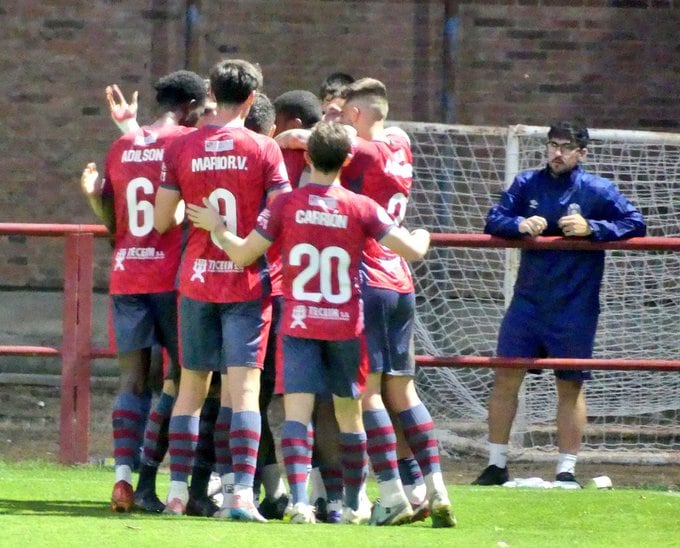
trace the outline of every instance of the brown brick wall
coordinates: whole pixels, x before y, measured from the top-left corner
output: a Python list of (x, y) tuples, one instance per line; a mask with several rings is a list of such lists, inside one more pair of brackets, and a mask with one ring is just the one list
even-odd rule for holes
[[(584, 115), (593, 126), (677, 130), (679, 117), (680, 12), (675, 1), (614, 1), (516, 0), (477, 2), (418, 0), (219, 0), (186, 2), (182, 0), (79, 0), (46, 2), (6, 0), (0, 4), (0, 156), (0, 222), (95, 222), (79, 189), (78, 176), (87, 160), (101, 162), (116, 133), (103, 102), (103, 87), (110, 82), (120, 82), (125, 90), (140, 89), (141, 122), (152, 120), (150, 84), (162, 74), (185, 66), (202, 73), (222, 57), (244, 57), (262, 64), (267, 93), (273, 97), (292, 87), (314, 90), (330, 71), (339, 70), (382, 78), (390, 91), (392, 119), (484, 124), (541, 123), (558, 116)], [(62, 278), (62, 243), (58, 238), (0, 237), (0, 286), (60, 286)], [(109, 251), (105, 241), (97, 242), (96, 284), (106, 287)], [(458, 40), (452, 50), (442, 38), (446, 14), (458, 17)], [(185, 4), (196, 4), (199, 15), (189, 36), (185, 30)], [(442, 91), (448, 93), (450, 110), (442, 110)]]

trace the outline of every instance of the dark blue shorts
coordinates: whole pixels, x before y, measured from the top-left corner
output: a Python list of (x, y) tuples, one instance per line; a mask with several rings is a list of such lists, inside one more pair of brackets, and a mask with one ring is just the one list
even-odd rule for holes
[(367, 363), (366, 348), (363, 338), (333, 341), (301, 338), (283, 335), (282, 344), (284, 367), (284, 393), (305, 393), (322, 394), (330, 392), (336, 396), (358, 399), (365, 388), (365, 375)]
[(368, 348), (370, 368), (370, 373), (383, 373), (392, 375), (415, 376), (414, 326), (415, 310), (415, 296), (413, 292), (403, 294), (396, 291), (372, 287), (363, 283), (362, 288), (363, 309), (365, 326), (364, 330)]
[(228, 368), (233, 366), (262, 367), (264, 360), (268, 335), (271, 322), (271, 301), (267, 298), (244, 302), (228, 303), (215, 303), (200, 301), (180, 296), (179, 319), (182, 357), (182, 366), (188, 369), (200, 371), (219, 371), (226, 374)]
[[(549, 358), (591, 358), (593, 350), (597, 324), (597, 314), (565, 315), (552, 315), (544, 317), (537, 313), (535, 307), (513, 301), (507, 311), (500, 328), (496, 355), (506, 357)], [(556, 369), (555, 374), (558, 379), (575, 381), (590, 380), (593, 374), (588, 370), (564, 370)], [(532, 373), (540, 373), (541, 370), (528, 370)]]
[(112, 295), (112, 321), (118, 353), (126, 353), (158, 345), (166, 349), (170, 362), (166, 378), (170, 378), (179, 363), (178, 350), (177, 311), (177, 294), (174, 290), (169, 292), (140, 294)]

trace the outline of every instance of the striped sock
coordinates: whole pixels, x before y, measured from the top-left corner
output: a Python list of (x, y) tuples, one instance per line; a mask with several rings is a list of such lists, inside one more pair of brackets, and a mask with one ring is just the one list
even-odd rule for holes
[(375, 409), (363, 411), (363, 420), (367, 438), (367, 450), (371, 465), (378, 482), (385, 482), (399, 479), (396, 450), (396, 436), (389, 415), (385, 409)]
[(130, 392), (124, 392), (119, 394), (113, 404), (112, 417), (114, 456), (116, 466), (126, 465), (133, 469), (138, 455), (142, 440), (142, 426), (144, 422), (143, 410), (144, 406), (143, 397)]
[(170, 418), (175, 397), (163, 392), (160, 397), (153, 411), (149, 414), (144, 435), (144, 440), (142, 456), (142, 463), (147, 466), (153, 466), (158, 467), (163, 460), (167, 451), (168, 445), (168, 431)]
[(252, 489), (257, 462), (257, 457), (261, 431), (261, 419), (259, 411), (242, 411), (232, 413), (232, 427), (230, 431), (229, 443), (233, 461), (234, 485), (248, 487)]
[(282, 424), (281, 445), (288, 482), (293, 504), (300, 502), (308, 504), (307, 485), (308, 470), (311, 465), (311, 449), (309, 444), (307, 426), (299, 422), (287, 420)]
[(207, 397), (201, 410), (199, 422), (199, 432), (194, 463), (192, 470), (191, 477), (190, 492), (193, 497), (201, 497), (207, 494), (210, 477), (215, 465), (215, 456), (214, 433), (215, 426), (220, 408), (220, 402), (219, 398)]
[(434, 434), (432, 418), (426, 407), (422, 403), (399, 413), (399, 419), (401, 423), (406, 440), (424, 476), (427, 476), (432, 473), (440, 473), (441, 471), (439, 454), (437, 441)]
[(169, 448), (171, 480), (186, 483), (192, 468), (196, 446), (198, 438), (199, 420), (199, 416), (185, 415), (171, 416), (169, 427)]
[(357, 510), (359, 506), (359, 494), (362, 486), (365, 482), (368, 474), (367, 440), (365, 432), (340, 432), (340, 443), (341, 461), (343, 468), (344, 500), (344, 505), (353, 509)]
[(232, 421), (232, 407), (220, 407), (217, 419), (215, 423), (213, 435), (214, 439), (215, 465), (217, 473), (222, 476), (233, 472), (232, 463), (232, 456), (229, 439)]
[(337, 464), (331, 464), (327, 465), (322, 465), (319, 467), (321, 475), (326, 492), (326, 499), (329, 501), (342, 501), (343, 495), (343, 471), (341, 466)]

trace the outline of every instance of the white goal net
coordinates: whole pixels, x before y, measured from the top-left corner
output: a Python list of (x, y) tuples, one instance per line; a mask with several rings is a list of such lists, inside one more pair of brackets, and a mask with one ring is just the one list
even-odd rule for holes
[[(406, 226), (423, 226), (437, 233), (482, 233), (487, 212), (517, 172), (544, 164), (547, 128), (520, 126), (505, 128), (463, 126), (402, 122), (397, 124), (411, 136), (414, 159), (414, 185)], [(417, 353), (435, 356), (459, 355), (494, 356), (497, 332), (511, 289), (512, 272), (506, 279), (506, 265), (516, 265), (516, 249), (432, 248), (424, 262), (413, 265), (417, 290)], [(602, 306), (595, 351), (595, 358), (624, 358), (680, 359), (680, 251), (616, 251), (608, 251), (601, 298)], [(586, 387), (589, 419), (582, 456), (610, 461), (665, 462), (676, 460), (680, 443), (680, 372), (596, 371)], [(584, 167), (614, 181), (644, 214), (648, 227), (648, 236), (680, 237), (680, 134), (591, 129), (591, 142)], [(443, 435), (443, 442), (456, 452), (483, 452), (486, 438), (486, 406), (493, 373), (485, 368), (419, 368), (418, 388)], [(552, 371), (528, 376), (520, 399), (520, 409), (513, 428), (512, 453), (515, 458), (540, 459), (542, 455), (555, 449), (554, 423), (556, 400)]]

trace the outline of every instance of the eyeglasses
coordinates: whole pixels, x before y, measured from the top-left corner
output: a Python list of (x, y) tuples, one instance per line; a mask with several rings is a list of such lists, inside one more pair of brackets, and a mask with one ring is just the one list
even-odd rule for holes
[(559, 150), (563, 154), (571, 153), (576, 150), (582, 148), (577, 144), (572, 142), (560, 143), (551, 140), (546, 143), (549, 149), (555, 150)]

